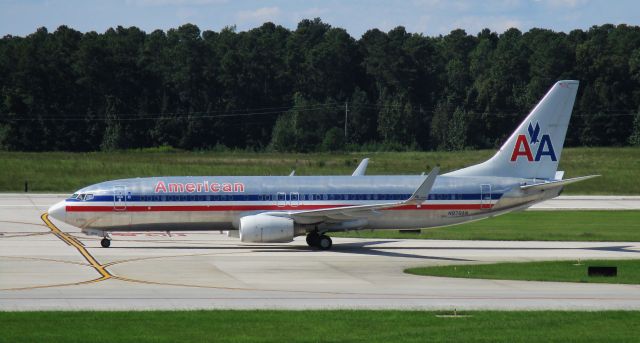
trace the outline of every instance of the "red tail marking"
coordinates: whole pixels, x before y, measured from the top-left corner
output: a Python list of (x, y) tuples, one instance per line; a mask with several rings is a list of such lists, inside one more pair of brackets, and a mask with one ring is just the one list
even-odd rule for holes
[(529, 162), (533, 161), (533, 156), (530, 149), (527, 139), (525, 135), (518, 135), (516, 143), (511, 157), (511, 162), (515, 162), (519, 156), (525, 156)]

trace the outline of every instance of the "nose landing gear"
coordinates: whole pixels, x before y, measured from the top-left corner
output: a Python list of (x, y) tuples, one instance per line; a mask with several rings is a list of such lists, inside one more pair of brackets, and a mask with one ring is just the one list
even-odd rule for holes
[(307, 244), (311, 247), (319, 248), (321, 250), (329, 250), (332, 246), (332, 241), (330, 237), (323, 234), (319, 234), (317, 231), (313, 231), (307, 234), (306, 239)]
[(111, 240), (105, 237), (101, 241), (101, 245), (103, 248), (107, 248), (110, 247), (111, 241)]

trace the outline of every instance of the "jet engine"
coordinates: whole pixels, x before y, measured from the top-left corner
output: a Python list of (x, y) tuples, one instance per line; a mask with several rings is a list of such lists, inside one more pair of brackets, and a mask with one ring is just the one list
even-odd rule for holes
[(279, 217), (263, 214), (257, 214), (240, 218), (240, 228), (239, 226), (240, 240), (243, 242), (266, 243), (278, 243), (291, 242), (294, 237), (294, 221), (289, 218)]

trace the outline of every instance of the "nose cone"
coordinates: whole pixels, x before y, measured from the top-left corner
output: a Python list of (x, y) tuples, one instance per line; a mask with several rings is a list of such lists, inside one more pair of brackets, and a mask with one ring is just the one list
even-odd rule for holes
[(55, 204), (48, 209), (48, 215), (53, 218), (60, 221), (64, 222), (66, 218), (66, 205), (64, 200)]

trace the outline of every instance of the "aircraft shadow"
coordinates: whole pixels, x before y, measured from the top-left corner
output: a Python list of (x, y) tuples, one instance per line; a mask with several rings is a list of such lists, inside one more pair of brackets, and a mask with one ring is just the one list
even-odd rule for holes
[[(371, 247), (380, 244), (389, 243), (392, 241), (369, 241), (371, 242), (351, 243), (337, 244), (333, 245), (331, 252), (338, 253), (393, 257), (395, 257), (449, 261), (472, 262), (475, 260), (468, 259), (431, 256), (398, 252), (404, 250), (430, 250), (423, 247), (387, 247), (381, 248)], [(167, 249), (190, 250), (245, 250), (255, 252), (289, 252), (293, 251), (306, 252), (318, 252), (319, 250), (305, 246), (262, 245), (239, 245), (235, 246), (218, 246), (214, 247), (200, 246), (152, 246), (135, 247), (115, 246), (108, 249)]]
[[(417, 246), (387, 247), (377, 248), (376, 245), (397, 242), (395, 241), (383, 240), (385, 241), (374, 241), (336, 244), (332, 247), (331, 252), (338, 253), (377, 256), (410, 258), (417, 259), (450, 261), (471, 262), (476, 260), (459, 258), (435, 256), (408, 253), (402, 252), (407, 250), (422, 251), (447, 250), (526, 250), (530, 251), (535, 250), (545, 251), (566, 250), (584, 250), (613, 252), (640, 253), (638, 250), (632, 250), (633, 246), (625, 245), (618, 245), (595, 247), (528, 247), (524, 246), (518, 247), (467, 247), (453, 246), (449, 247), (445, 246)], [(196, 250), (243, 250), (257, 252), (289, 252), (293, 251), (306, 252), (318, 252), (318, 250), (305, 246), (261, 245), (238, 245), (207, 247), (209, 246), (147, 246), (137, 247), (115, 246), (108, 249), (151, 249)]]

